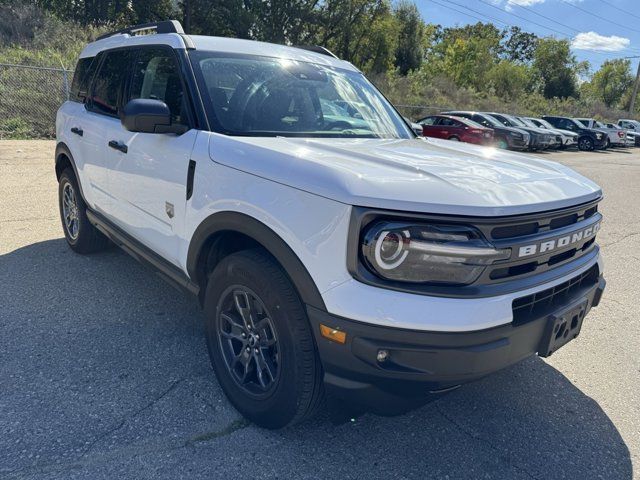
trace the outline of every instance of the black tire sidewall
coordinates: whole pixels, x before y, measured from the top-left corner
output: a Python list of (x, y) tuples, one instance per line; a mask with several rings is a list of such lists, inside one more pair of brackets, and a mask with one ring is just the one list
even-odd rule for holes
[[(65, 170), (60, 177), (59, 181), (58, 196), (58, 200), (61, 223), (66, 240), (72, 248), (76, 247), (81, 241), (85, 226), (83, 225), (84, 209), (84, 203), (81, 197), (77, 182), (74, 175), (67, 170)], [(76, 239), (71, 238), (64, 220), (63, 205), (63, 193), (64, 189), (67, 184), (70, 184), (76, 197), (76, 202), (78, 210), (78, 234)]]
[[(317, 354), (313, 350), (312, 359), (300, 349), (300, 321), (306, 322), (307, 331), (302, 333), (308, 336), (305, 341), (312, 341), (312, 335), (303, 305), (282, 271), (274, 279), (250, 257), (255, 253), (250, 251), (230, 255), (222, 260), (211, 275), (207, 287), (204, 304), (206, 341), (212, 365), (222, 389), (236, 409), (254, 423), (267, 428), (280, 428), (290, 423), (298, 414), (301, 385), (304, 381), (305, 372), (299, 367), (310, 361), (318, 362)], [(218, 304), (222, 295), (232, 285), (239, 285), (248, 287), (261, 299), (270, 315), (276, 332), (281, 361), (278, 382), (273, 391), (266, 398), (252, 397), (238, 386), (229, 371), (220, 349), (218, 338)], [(281, 268), (270, 259), (271, 265), (270, 274)]]

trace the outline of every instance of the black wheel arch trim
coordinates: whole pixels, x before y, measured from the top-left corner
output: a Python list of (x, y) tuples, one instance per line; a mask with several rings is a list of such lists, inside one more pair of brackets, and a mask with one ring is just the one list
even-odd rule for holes
[(82, 186), (75, 162), (74, 158), (68, 146), (64, 142), (60, 142), (56, 145), (55, 156), (55, 171), (57, 180), (59, 180), (62, 171), (58, 172), (58, 165), (63, 161), (62, 158), (65, 157), (67, 158), (73, 170), (82, 198), (86, 202), (86, 198), (84, 194)]
[(211, 237), (221, 232), (236, 232), (251, 238), (264, 247), (281, 265), (296, 288), (302, 300), (306, 304), (322, 310), (326, 310), (325, 304), (319, 291), (309, 272), (296, 254), (279, 235), (263, 223), (253, 217), (242, 213), (230, 211), (222, 211), (211, 215), (201, 222), (193, 234), (188, 250), (187, 263), (187, 271), (193, 282), (201, 283), (199, 267), (206, 259), (202, 256), (208, 254), (204, 248)]

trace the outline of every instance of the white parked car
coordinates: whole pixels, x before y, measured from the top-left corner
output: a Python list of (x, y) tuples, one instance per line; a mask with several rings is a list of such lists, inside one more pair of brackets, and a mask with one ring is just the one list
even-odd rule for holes
[(625, 136), (625, 142), (626, 146), (634, 146), (640, 142), (640, 132), (635, 132), (632, 130), (628, 130), (623, 128), (616, 124), (610, 123), (603, 124), (608, 128), (623, 132)]
[(558, 147), (561, 149), (565, 149), (570, 147), (577, 146), (579, 135), (575, 132), (568, 130), (560, 129), (555, 127), (545, 120), (543, 119), (531, 117), (525, 117), (521, 119), (526, 122), (527, 121), (535, 126), (549, 130), (553, 133), (560, 136), (561, 140), (561, 145)]
[(241, 413), (263, 427), (278, 428), (312, 416), (328, 389), (336, 397), (367, 403), (384, 412), (400, 411), (533, 355), (548, 356), (579, 335), (585, 314), (599, 303), (605, 285), (596, 237), (602, 218), (597, 208), (603, 194), (597, 185), (563, 165), (526, 156), (473, 145), (417, 137), (402, 118), (358, 69), (321, 48), (306, 49), (235, 39), (185, 35), (177, 22), (162, 22), (108, 34), (83, 48), (75, 73), (72, 98), (58, 109), (55, 163), (61, 219), (66, 240), (75, 253), (99, 252), (112, 242), (198, 298), (204, 310), (204, 325), (211, 363), (224, 393)]
[[(636, 134), (640, 134), (640, 124), (637, 120), (627, 119), (618, 119), (617, 125), (624, 129), (628, 132), (632, 132)], [(635, 146), (640, 146), (640, 135), (636, 135), (635, 140), (636, 141)]]

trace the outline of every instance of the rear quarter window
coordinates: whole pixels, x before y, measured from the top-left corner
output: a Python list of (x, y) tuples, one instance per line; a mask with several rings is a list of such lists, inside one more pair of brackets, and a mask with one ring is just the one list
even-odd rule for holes
[(90, 81), (95, 68), (94, 63), (95, 57), (88, 57), (79, 59), (75, 69), (71, 87), (69, 100), (82, 103), (86, 98)]

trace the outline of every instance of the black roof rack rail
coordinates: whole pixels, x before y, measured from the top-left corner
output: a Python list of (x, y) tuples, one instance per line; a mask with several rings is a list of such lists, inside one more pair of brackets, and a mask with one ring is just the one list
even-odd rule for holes
[(309, 46), (296, 46), (296, 48), (302, 49), (329, 56), (338, 59), (338, 57), (329, 50), (327, 48), (320, 46), (311, 45)]
[(128, 34), (131, 36), (148, 30), (152, 30), (157, 34), (175, 33), (184, 34), (184, 31), (179, 21), (175, 20), (169, 20), (165, 21), (155, 22), (150, 23), (135, 25), (116, 31), (104, 34), (98, 37), (96, 40), (101, 40), (119, 34)]

